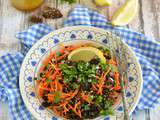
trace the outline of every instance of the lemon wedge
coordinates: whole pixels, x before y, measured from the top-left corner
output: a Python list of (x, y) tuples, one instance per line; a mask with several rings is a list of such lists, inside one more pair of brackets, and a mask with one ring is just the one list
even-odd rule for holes
[(133, 18), (134, 18), (138, 11), (138, 0), (126, 0), (126, 1), (116, 12), (113, 16), (112, 19), (111, 23), (114, 25), (126, 25), (130, 22), (131, 22)]
[(96, 0), (94, 1), (96, 5), (101, 6), (112, 5), (112, 0)]
[(69, 60), (78, 61), (82, 60), (85, 61), (89, 61), (94, 58), (100, 58), (100, 59), (102, 63), (106, 63), (106, 60), (103, 54), (104, 53), (99, 50), (99, 49), (92, 47), (83, 47), (79, 48), (71, 52), (68, 57)]

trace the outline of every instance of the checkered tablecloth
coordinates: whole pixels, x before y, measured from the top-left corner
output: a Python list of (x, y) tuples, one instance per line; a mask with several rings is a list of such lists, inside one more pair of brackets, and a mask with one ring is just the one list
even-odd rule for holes
[[(67, 19), (64, 23), (64, 26), (74, 26), (79, 25), (92, 26), (102, 28), (110, 31), (121, 37), (131, 48), (135, 53), (140, 63), (143, 73), (143, 81), (144, 79), (142, 94), (139, 102), (135, 110), (140, 110), (154, 108), (158, 104), (160, 104), (160, 44), (156, 42), (156, 40), (148, 37), (144, 35), (122, 27), (113, 27), (112, 25), (108, 24), (106, 18), (102, 15), (96, 12), (80, 6), (77, 6), (69, 15)], [(30, 113), (26, 108), (21, 97), (18, 84), (19, 70), (22, 62), (27, 52), (32, 46), (36, 41), (53, 30), (52, 28), (44, 24), (37, 24), (30, 27), (29, 29), (19, 33), (15, 36), (21, 41), (23, 48), (21, 52), (7, 53), (0, 57), (0, 101), (8, 101), (9, 107), (9, 111), (10, 119), (15, 120), (32, 120), (33, 116)]]

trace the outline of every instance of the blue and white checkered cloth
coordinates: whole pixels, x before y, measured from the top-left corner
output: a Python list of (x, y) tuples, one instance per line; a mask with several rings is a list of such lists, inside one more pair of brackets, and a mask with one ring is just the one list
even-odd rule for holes
[[(110, 31), (116, 34), (122, 38), (132, 49), (136, 54), (141, 66), (143, 73), (143, 81), (144, 79), (142, 94), (139, 102), (135, 110), (140, 110), (154, 108), (158, 104), (160, 104), (160, 43), (156, 42), (156, 40), (150, 38), (140, 33), (134, 32), (130, 30), (119, 27), (114, 27), (107, 23), (106, 18), (102, 15), (96, 12), (80, 6), (77, 6), (69, 15), (67, 20), (64, 22), (64, 26), (70, 26), (81, 25), (92, 26), (102, 28)], [(15, 36), (21, 41), (23, 47), (22, 52), (8, 53), (0, 57), (0, 101), (8, 101), (10, 115), (10, 119), (15, 120), (32, 120), (33, 116), (30, 113), (26, 108), (23, 102), (20, 94), (18, 81), (19, 71), (22, 62), (25, 55), (35, 42), (45, 35), (54, 30), (48, 26), (44, 24), (36, 24), (27, 30), (19, 33)]]

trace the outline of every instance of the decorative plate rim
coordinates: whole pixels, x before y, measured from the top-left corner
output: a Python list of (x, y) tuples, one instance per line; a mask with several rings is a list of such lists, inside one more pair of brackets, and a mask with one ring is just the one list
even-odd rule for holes
[(32, 51), (34, 51), (38, 44), (45, 40), (46, 40), (51, 37), (58, 34), (63, 32), (65, 31), (78, 30), (82, 29), (90, 31), (90, 30), (94, 30), (98, 31), (102, 33), (108, 33), (112, 35), (114, 35), (119, 38), (120, 38), (122, 42), (127, 48), (128, 49), (131, 51), (132, 57), (133, 55), (135, 60), (134, 64), (136, 65), (138, 71), (137, 75), (138, 74), (140, 81), (139, 80), (140, 84), (139, 93), (138, 92), (137, 98), (133, 104), (132, 109), (131, 109), (129, 114), (131, 115), (132, 111), (133, 112), (137, 105), (140, 99), (141, 94), (142, 90), (143, 84), (142, 72), (141, 67), (135, 54), (131, 48), (121, 39), (123, 38), (121, 38), (110, 31), (105, 30), (103, 29), (90, 26), (73, 26), (69, 27), (65, 27), (54, 31), (44, 36), (34, 44), (28, 52), (23, 60), (20, 70), (19, 80), (20, 92), (23, 100), (27, 108), (35, 118), (39, 118), (39, 116), (35, 113), (33, 112), (35, 112), (32, 107), (26, 99), (28, 99), (25, 94), (24, 89), (25, 89), (23, 85), (24, 82), (23, 77), (24, 76), (23, 72), (25, 68), (26, 63), (29, 58), (29, 54), (30, 55)]

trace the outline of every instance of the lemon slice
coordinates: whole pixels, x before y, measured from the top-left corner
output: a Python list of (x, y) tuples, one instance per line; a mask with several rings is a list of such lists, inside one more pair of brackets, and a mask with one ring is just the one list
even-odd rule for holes
[(94, 1), (96, 5), (101, 6), (112, 5), (112, 0), (96, 0)]
[(99, 50), (99, 49), (92, 47), (83, 47), (79, 48), (71, 52), (68, 57), (69, 60), (78, 61), (82, 60), (85, 61), (89, 61), (94, 58), (100, 58), (100, 59), (102, 63), (106, 63), (106, 60), (103, 54), (104, 53)]
[(111, 23), (114, 25), (125, 25), (129, 23), (135, 16), (138, 11), (138, 0), (126, 0), (126, 2), (119, 8), (117, 12), (113, 15)]

